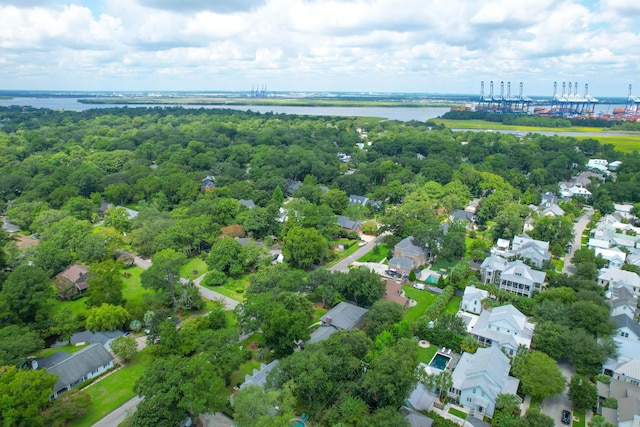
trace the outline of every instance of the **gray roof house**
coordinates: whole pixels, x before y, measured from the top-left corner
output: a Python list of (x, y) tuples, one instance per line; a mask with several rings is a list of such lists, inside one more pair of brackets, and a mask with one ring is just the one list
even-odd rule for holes
[(432, 427), (434, 420), (411, 409), (405, 406), (404, 406), (399, 409), (399, 411), (404, 417), (405, 423), (410, 427)]
[(544, 209), (551, 207), (557, 204), (558, 203), (558, 199), (556, 195), (550, 192), (542, 193), (540, 207)]
[(493, 417), (496, 397), (500, 394), (516, 394), (520, 380), (509, 376), (510, 364), (509, 358), (497, 347), (489, 348), (480, 348), (473, 354), (464, 352), (452, 375), (453, 384), (449, 391), (449, 395), (454, 401), (463, 406), (470, 409), (470, 414), (479, 418), (484, 416)]
[(451, 217), (452, 220), (461, 220), (466, 221), (472, 224), (475, 222), (475, 217), (474, 213), (468, 211), (457, 209), (452, 212)]
[(604, 287), (611, 287), (615, 285), (625, 286), (628, 290), (632, 292), (636, 297), (640, 295), (640, 276), (633, 272), (612, 268), (605, 268), (600, 270), (598, 278), (598, 283)]
[[(597, 388), (599, 400), (598, 409), (601, 410), (603, 416), (608, 421), (614, 425), (625, 427), (634, 427), (640, 424), (640, 388), (636, 385), (614, 379), (608, 384), (597, 382)], [(601, 401), (608, 398), (615, 398), (618, 403), (617, 409), (605, 408), (601, 406)]]
[(337, 218), (337, 223), (340, 227), (349, 231), (358, 231), (358, 232), (362, 231), (362, 224), (361, 222), (352, 220), (342, 215), (338, 215)]
[(545, 281), (546, 277), (546, 273), (541, 271), (535, 270), (531, 268), (520, 260), (516, 260), (507, 264), (500, 276), (499, 288), (516, 294), (522, 296), (532, 298), (534, 291), (540, 292)]
[[(54, 354), (56, 358), (51, 360), (35, 359), (34, 363), (34, 367), (46, 367), (47, 373), (57, 375), (58, 378), (51, 395), (51, 399), (57, 398), (61, 394), (90, 379), (100, 375), (114, 366), (112, 355), (100, 344), (92, 344), (70, 355), (63, 352), (59, 352)], [(58, 353), (64, 353), (59, 356)]]
[(620, 314), (611, 318), (615, 323), (617, 327), (617, 333), (621, 338), (637, 342), (640, 342), (640, 324), (636, 321), (630, 318), (624, 314)]
[(251, 209), (255, 207), (256, 206), (253, 200), (247, 199), (238, 199), (238, 203), (239, 203), (245, 206), (249, 209)]
[(500, 278), (502, 271), (504, 271), (508, 263), (507, 260), (500, 256), (496, 255), (492, 255), (483, 261), (480, 267), (480, 271), (482, 282), (486, 284), (494, 284), (496, 285), (500, 283)]
[(539, 268), (542, 267), (543, 263), (550, 260), (551, 256), (548, 250), (549, 248), (549, 242), (539, 241), (531, 238), (525, 234), (514, 237), (510, 252), (506, 254), (508, 258), (519, 256), (530, 261)]
[(311, 338), (306, 342), (309, 344), (326, 340), (332, 334), (340, 330), (351, 330), (357, 328), (362, 328), (364, 325), (365, 316), (368, 310), (350, 303), (342, 301), (320, 318), (321, 326), (311, 333)]
[(369, 203), (369, 198), (368, 198), (364, 196), (354, 195), (353, 194), (349, 196), (349, 205), (358, 204), (365, 206)]
[(468, 332), (472, 334), (480, 343), (489, 347), (497, 347), (503, 350), (506, 354), (515, 355), (519, 346), (530, 348), (535, 325), (528, 321), (527, 317), (514, 307), (512, 304), (498, 307), (491, 310), (484, 310), (477, 319), (478, 320), (468, 325)]
[(245, 377), (245, 381), (240, 385), (240, 389), (241, 389), (249, 385), (256, 385), (261, 387), (265, 387), (267, 377), (270, 372), (276, 367), (279, 362), (277, 358), (268, 364), (261, 364), (259, 370), (254, 368), (252, 375), (246, 374)]
[(612, 317), (623, 314), (634, 320), (637, 313), (637, 299), (630, 290), (623, 286), (612, 286), (608, 295), (610, 299), (609, 302), (611, 306), (611, 315)]

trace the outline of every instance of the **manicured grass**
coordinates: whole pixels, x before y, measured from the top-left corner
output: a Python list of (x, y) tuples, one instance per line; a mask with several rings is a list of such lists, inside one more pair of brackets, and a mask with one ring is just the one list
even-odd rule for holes
[(62, 347), (48, 348), (44, 349), (35, 354), (35, 357), (46, 357), (51, 355), (59, 351), (63, 351), (67, 353), (72, 354), (91, 344), (76, 345), (72, 345), (68, 344)]
[(451, 407), (448, 412), (453, 415), (458, 417), (462, 419), (466, 419), (467, 415), (466, 413)]
[(421, 362), (427, 364), (429, 363), (437, 351), (437, 347), (433, 345), (432, 345), (428, 348), (426, 348), (418, 347), (418, 352), (419, 362)]
[(453, 296), (449, 301), (446, 306), (444, 311), (450, 314), (454, 314), (458, 312), (462, 298), (458, 296)]
[[(202, 260), (198, 255), (188, 261), (186, 264), (181, 267), (180, 272), (180, 276), (186, 279), (192, 280), (195, 279), (208, 271), (208, 268), (206, 262)], [(194, 272), (198, 272), (195, 275)]]
[(437, 296), (430, 292), (425, 290), (423, 291), (415, 289), (412, 286), (406, 285), (402, 287), (406, 296), (416, 301), (418, 303), (405, 312), (404, 319), (410, 322), (414, 322), (424, 314), (426, 310), (433, 302)]
[(234, 387), (244, 382), (246, 374), (252, 375), (254, 369), (260, 369), (261, 362), (252, 359), (242, 364), (239, 369), (232, 373), (231, 377), (230, 384), (227, 388), (230, 393), (232, 393)]
[(152, 357), (149, 351), (144, 350), (134, 356), (129, 364), (120, 370), (99, 381), (94, 383), (86, 389), (87, 393), (92, 397), (92, 404), (88, 409), (87, 414), (69, 424), (72, 427), (89, 427), (136, 395), (133, 391), (133, 387), (137, 379), (143, 375), (145, 370), (152, 363)]
[(327, 310), (320, 308), (315, 308), (314, 310), (314, 314), (313, 323), (318, 322), (323, 315), (327, 313)]
[(556, 268), (556, 271), (561, 272), (564, 266), (565, 261), (563, 260), (565, 259), (554, 259), (552, 261)]
[(640, 150), (640, 134), (635, 135), (630, 135), (608, 136), (599, 136), (595, 137), (583, 136), (575, 137), (579, 140), (590, 138), (599, 140), (603, 144), (610, 144), (614, 145), (615, 149), (622, 152), (629, 153), (635, 150)]
[(371, 251), (359, 259), (358, 258), (358, 262), (381, 262), (387, 255), (390, 249), (389, 245), (382, 243), (377, 246), (377, 252), (375, 248)]
[(586, 425), (586, 419), (585, 414), (584, 412), (574, 411), (572, 415), (578, 418), (578, 421), (573, 421), (572, 424), (573, 427), (585, 427)]
[(243, 293), (239, 293), (235, 290), (241, 288), (245, 290), (248, 288), (249, 284), (248, 276), (244, 276), (234, 279), (230, 279), (222, 286), (214, 286), (216, 287), (202, 285), (216, 292), (240, 302), (244, 301), (245, 297)]
[(146, 289), (142, 287), (140, 279), (140, 274), (145, 270), (140, 267), (135, 266), (127, 269), (123, 270), (123, 274), (129, 275), (129, 277), (124, 277), (123, 280), (124, 280), (123, 297), (128, 301), (135, 301), (142, 302), (144, 294), (152, 293), (153, 291)]

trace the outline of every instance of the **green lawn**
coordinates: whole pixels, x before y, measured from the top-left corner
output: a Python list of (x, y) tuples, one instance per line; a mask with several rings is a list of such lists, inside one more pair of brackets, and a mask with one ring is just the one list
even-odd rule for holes
[(454, 267), (461, 261), (457, 260), (449, 261), (441, 257), (438, 257), (435, 263), (432, 265), (431, 270), (433, 270), (437, 271), (441, 269), (447, 270), (446, 271), (447, 276), (449, 273), (449, 269), (453, 267)]
[(578, 421), (573, 421), (572, 424), (573, 427), (585, 427), (586, 423), (585, 411), (574, 411), (572, 415), (578, 418)]
[(389, 245), (382, 243), (376, 246), (377, 250), (375, 248), (371, 251), (359, 259), (358, 258), (358, 262), (381, 262), (387, 255), (390, 249)]
[(410, 322), (414, 322), (424, 314), (426, 310), (433, 302), (437, 296), (430, 292), (425, 290), (423, 291), (415, 289), (412, 286), (406, 285), (402, 287), (406, 296), (416, 301), (418, 303), (405, 312), (404, 319)]
[(74, 427), (87, 427), (91, 426), (96, 422), (123, 404), (134, 396), (133, 387), (137, 379), (143, 375), (145, 370), (152, 363), (152, 355), (147, 351), (143, 351), (135, 355), (127, 366), (103, 379), (94, 383), (86, 389), (92, 399), (92, 405), (89, 407), (86, 415), (72, 422), (69, 426)]
[(418, 351), (419, 361), (420, 362), (427, 364), (429, 363), (437, 351), (437, 347), (433, 345), (432, 345), (428, 348), (426, 348), (418, 347)]
[[(605, 136), (599, 136), (595, 137), (602, 144), (610, 144), (614, 145), (615, 149), (620, 152), (629, 153), (640, 149), (640, 134), (635, 135), (627, 135)], [(575, 138), (579, 140), (590, 138), (593, 139), (595, 138), (591, 136), (579, 136)]]
[(195, 279), (208, 271), (208, 268), (206, 262), (202, 260), (198, 255), (188, 261), (185, 265), (182, 266), (180, 270), (180, 276), (186, 279), (190, 279), (191, 280)]
[(152, 292), (151, 290), (143, 288), (141, 284), (140, 278), (140, 274), (145, 270), (140, 267), (136, 266), (124, 270), (123, 273), (129, 275), (129, 277), (124, 277), (124, 282), (123, 297), (128, 301), (134, 301), (143, 302), (143, 295)]
[(242, 364), (236, 371), (232, 373), (231, 377), (230, 384), (227, 388), (229, 393), (233, 393), (233, 387), (243, 383), (247, 374), (252, 375), (254, 369), (260, 369), (261, 362), (255, 361), (253, 359)]
[(467, 417), (467, 413), (461, 411), (451, 407), (448, 412), (453, 415), (458, 417), (462, 419), (466, 419)]
[[(610, 131), (609, 129), (593, 127), (580, 127), (576, 126), (562, 127), (542, 127), (534, 126), (512, 125), (506, 125), (501, 123), (478, 120), (454, 120), (437, 118), (432, 120), (439, 124), (444, 124), (447, 128), (466, 129), (508, 130), (519, 131), (525, 132), (548, 131), (561, 133), (564, 132), (586, 132), (595, 133), (605, 131)], [(602, 137), (595, 137), (596, 139), (600, 139)]]
[(249, 283), (248, 276), (242, 276), (234, 279), (230, 279), (222, 286), (204, 286), (216, 292), (240, 302), (243, 302), (245, 298), (244, 294), (236, 291), (241, 288), (244, 290), (248, 289)]
[(458, 312), (462, 298), (458, 296), (453, 296), (449, 301), (446, 306), (444, 311), (450, 314), (454, 314)]

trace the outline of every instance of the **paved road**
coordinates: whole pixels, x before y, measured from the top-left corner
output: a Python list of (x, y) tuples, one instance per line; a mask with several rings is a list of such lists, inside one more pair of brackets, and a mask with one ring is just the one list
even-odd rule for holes
[(373, 250), (376, 245), (382, 241), (383, 236), (379, 236), (374, 239), (368, 242), (362, 247), (361, 247), (349, 256), (346, 257), (331, 267), (330, 266), (329, 271), (336, 272), (347, 272), (350, 264), (354, 261), (362, 257), (372, 250)]
[(142, 399), (136, 396), (131, 399), (110, 413), (99, 421), (94, 424), (93, 423), (93, 427), (115, 427), (123, 421), (127, 415), (127, 411), (133, 412), (138, 404)]
[(592, 217), (594, 213), (593, 209), (591, 209), (578, 219), (578, 220), (574, 225), (574, 240), (572, 245), (572, 249), (571, 253), (565, 255), (565, 261), (564, 266), (562, 272), (566, 274), (575, 274), (575, 266), (571, 262), (572, 259), (576, 251), (581, 248), (582, 234), (586, 228)]
[[(562, 410), (572, 410), (572, 405), (566, 393), (568, 392), (568, 386), (563, 393), (557, 395), (544, 400), (541, 406), (541, 412), (551, 417), (554, 421), (556, 427), (567, 427), (561, 423), (561, 414)], [(558, 365), (562, 373), (567, 378), (567, 385), (575, 373), (575, 370), (572, 365), (567, 362), (559, 362)]]
[[(205, 287), (200, 285), (200, 283), (205, 276), (204, 274), (199, 277), (193, 280), (193, 282), (199, 290), (200, 295), (206, 299), (213, 301), (218, 300), (224, 302), (226, 310), (232, 310), (240, 303), (233, 299), (216, 292)], [(186, 283), (188, 279), (180, 278), (181, 283)]]

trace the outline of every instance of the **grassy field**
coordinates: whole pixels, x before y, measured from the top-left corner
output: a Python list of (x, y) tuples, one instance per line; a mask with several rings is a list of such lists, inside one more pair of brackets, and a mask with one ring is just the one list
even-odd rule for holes
[(429, 291), (423, 291), (415, 289), (412, 286), (406, 285), (402, 287), (406, 296), (416, 301), (418, 304), (410, 308), (404, 315), (404, 319), (410, 322), (414, 322), (424, 314), (426, 310), (433, 302), (437, 296)]
[(192, 280), (195, 279), (208, 271), (207, 263), (198, 256), (189, 260), (186, 264), (181, 267), (180, 272), (180, 276), (186, 279)]
[[(640, 150), (640, 134), (636, 135), (630, 135), (608, 136), (600, 136), (594, 137), (602, 144), (610, 144), (614, 145), (615, 149), (618, 151), (627, 153), (632, 152), (635, 150)], [(575, 138), (582, 141), (582, 139), (595, 138), (593, 137), (583, 136), (579, 136)]]
[(570, 126), (571, 127), (545, 127), (514, 125), (506, 125), (501, 123), (478, 120), (453, 120), (436, 118), (438, 119), (431, 119), (438, 124), (442, 124), (449, 128), (462, 129), (475, 129), (498, 130), (506, 130), (526, 132), (546, 131), (551, 132), (590, 132), (592, 133), (597, 132), (610, 131), (610, 129), (603, 128)]
[(444, 311), (450, 314), (454, 314), (458, 312), (462, 298), (458, 296), (453, 296), (449, 301), (446, 306)]
[(135, 355), (127, 366), (103, 379), (90, 385), (86, 390), (92, 398), (92, 405), (88, 409), (87, 414), (68, 425), (71, 427), (89, 427), (109, 413), (123, 404), (134, 396), (133, 387), (137, 379), (142, 376), (146, 368), (151, 364), (152, 360), (151, 354), (145, 350)]
[(51, 355), (59, 351), (63, 351), (67, 353), (72, 354), (86, 347), (91, 344), (76, 345), (72, 345), (68, 344), (62, 347), (48, 348), (44, 349), (35, 354), (36, 357), (46, 357)]
[(51, 301), (52, 309), (52, 314), (54, 314), (66, 307), (70, 308), (71, 312), (77, 316), (80, 315), (84, 316), (88, 313), (88, 308), (85, 303), (86, 299), (85, 297), (79, 299), (71, 301), (64, 301), (57, 298)]
[(378, 250), (376, 251), (375, 249), (369, 252), (358, 260), (358, 262), (381, 262), (387, 255), (390, 249), (389, 245), (382, 243), (377, 246)]
[(134, 266), (123, 271), (125, 273), (127, 273), (131, 276), (127, 277), (124, 277), (124, 282), (123, 297), (128, 301), (137, 301), (142, 302), (144, 293), (145, 294), (153, 292), (148, 289), (143, 288), (141, 284), (140, 278), (140, 274), (145, 270), (140, 267)]

